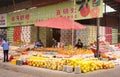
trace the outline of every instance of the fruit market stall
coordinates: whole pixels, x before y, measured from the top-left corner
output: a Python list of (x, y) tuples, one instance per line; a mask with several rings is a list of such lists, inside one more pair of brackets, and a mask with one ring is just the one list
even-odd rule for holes
[[(92, 50), (88, 48), (86, 49), (87, 48), (78, 49), (74, 48), (70, 45), (63, 48), (34, 48), (34, 45), (30, 44), (27, 44), (19, 46), (10, 46), (9, 59), (10, 63), (16, 65), (25, 65), (37, 67), (46, 69), (55, 70), (71, 73), (73, 72), (80, 73), (84, 73), (97, 70), (104, 69), (108, 69), (113, 68), (118, 65), (120, 64), (120, 48), (119, 44), (117, 45), (109, 45), (111, 44), (101, 42), (100, 45), (100, 49), (101, 57), (99, 58), (95, 58)], [(0, 48), (1, 50), (2, 52), (2, 48)]]
[(91, 50), (83, 49), (79, 49), (81, 50), (74, 50), (76, 51), (71, 50), (65, 51), (66, 50), (60, 51), (62, 50), (55, 52), (47, 51), (49, 52), (41, 51), (25, 51), (28, 52), (23, 54), (23, 51), (19, 56), (15, 56), (14, 59), (11, 60), (11, 63), (17, 65), (27, 65), (37, 67), (53, 70), (66, 71), (64, 72), (73, 73), (71, 72), (82, 73), (80, 72), (85, 73), (90, 71), (94, 71), (100, 69), (98, 70), (103, 69), (107, 69), (114, 68), (115, 66), (115, 62), (114, 62), (110, 60), (109, 61), (107, 60), (99, 60), (98, 58), (94, 58), (94, 55), (92, 56), (88, 56), (88, 54), (90, 55), (92, 53), (93, 54)]

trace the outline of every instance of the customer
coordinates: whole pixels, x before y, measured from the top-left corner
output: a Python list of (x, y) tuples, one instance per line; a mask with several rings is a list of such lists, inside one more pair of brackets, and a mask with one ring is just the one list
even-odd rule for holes
[(83, 44), (79, 38), (78, 41), (76, 45), (74, 46), (78, 48), (83, 48)]
[(43, 42), (39, 39), (39, 40), (35, 42), (35, 47), (39, 48), (37, 47), (43, 47), (44, 46)]
[(8, 62), (8, 57), (9, 47), (9, 43), (5, 38), (2, 42), (1, 46), (3, 47), (4, 58), (3, 62)]

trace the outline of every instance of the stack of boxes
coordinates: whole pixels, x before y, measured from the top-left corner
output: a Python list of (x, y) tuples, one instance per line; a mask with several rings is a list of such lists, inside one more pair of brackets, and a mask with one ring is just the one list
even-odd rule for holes
[[(88, 44), (89, 46), (91, 42), (92, 44), (95, 40), (96, 42), (97, 32), (97, 27), (92, 25), (87, 25), (89, 26), (85, 26), (88, 28), (81, 30), (77, 30), (76, 33), (76, 42), (78, 38), (79, 39), (80, 38), (82, 40), (83, 44), (88, 46)], [(110, 43), (111, 44), (112, 44), (118, 43), (118, 29), (112, 28), (113, 27), (108, 27), (100, 26), (99, 29), (99, 37), (100, 35), (99, 40), (101, 41), (105, 41)]]
[[(44, 44), (45, 46), (47, 42), (46, 39), (49, 37), (46, 37), (47, 35), (46, 29), (47, 30), (46, 28), (39, 28), (39, 37)], [(37, 35), (37, 34), (36, 33), (36, 35)]]
[(112, 27), (105, 27), (105, 36), (106, 42), (110, 42), (108, 43), (112, 44)]
[[(61, 36), (60, 40), (61, 42), (65, 42), (67, 44), (72, 44), (72, 30), (61, 30)], [(76, 35), (76, 31), (74, 29), (74, 41), (73, 39), (74, 43), (75, 45)]]
[(21, 26), (18, 26), (14, 27), (14, 29), (13, 39), (16, 43), (16, 41), (20, 41), (21, 40), (21, 36), (22, 28)]
[(113, 28), (112, 31), (112, 42), (113, 44), (118, 43), (118, 29)]
[(88, 44), (89, 46), (91, 42), (92, 43), (96, 41), (96, 36), (97, 36), (96, 32), (97, 34), (97, 30), (96, 26), (89, 26), (87, 27), (88, 29)]
[(33, 26), (31, 26), (30, 36), (30, 40), (31, 42), (35, 42), (37, 39), (37, 27)]
[(31, 28), (31, 26), (23, 26), (22, 28), (21, 37), (21, 41), (26, 42), (30, 42), (30, 38), (31, 32), (30, 34)]
[[(74, 42), (74, 46), (78, 39), (81, 39), (82, 43), (83, 41), (84, 46), (88, 46), (89, 44), (94, 42), (95, 40), (96, 42), (97, 32), (97, 27), (93, 25), (88, 25), (87, 24), (86, 29), (76, 30), (74, 30), (74, 40), (72, 40), (72, 35), (72, 30), (61, 30), (61, 35), (60, 40), (61, 42), (65, 42), (68, 46), (68, 44), (72, 44), (72, 41)], [(100, 38), (103, 38), (99, 40), (101, 41), (101, 40), (105, 41), (104, 40), (110, 43), (111, 44), (119, 43), (118, 42), (118, 29), (110, 27), (108, 27), (100, 26), (99, 31)], [(21, 32), (19, 32), (19, 36), (17, 32), (19, 31), (17, 30), (16, 29), (17, 33), (16, 31), (17, 35), (15, 37), (21, 36), (21, 39), (19, 40), (23, 41), (24, 40), (26, 42), (34, 42), (36, 41), (38, 36), (37, 35), (37, 27), (33, 26), (22, 26), (24, 27), (20, 27), (22, 28)], [(53, 34), (53, 31), (51, 29), (45, 28), (39, 28), (39, 37), (42, 41), (45, 44), (43, 45), (51, 46)], [(15, 31), (15, 27), (11, 27), (7, 29), (7, 37), (11, 43), (13, 40), (14, 34), (12, 33), (16, 33), (13, 31)]]
[(83, 41), (84, 46), (88, 46), (91, 42), (92, 43), (96, 41), (96, 31), (97, 33), (96, 29), (97, 31), (96, 26), (87, 26), (87, 28), (85, 29), (77, 30), (76, 33), (76, 37), (77, 35), (76, 40), (79, 39), (81, 39), (82, 43)]
[(14, 27), (9, 27), (7, 30), (7, 37), (10, 42), (13, 42), (13, 39)]
[(76, 32), (76, 43), (78, 39), (82, 39), (80, 40), (82, 41), (84, 45), (88, 45), (88, 28), (80, 30), (78, 30)]
[(99, 35), (100, 41), (105, 41), (106, 37), (105, 39), (105, 27), (104, 26), (100, 26), (99, 31)]
[[(50, 46), (51, 45), (52, 37), (52, 30), (47, 28), (43, 28), (39, 27), (31, 26), (30, 38), (31, 42), (33, 42), (37, 41), (38, 36), (36, 35), (39, 34), (39, 35), (39, 39), (41, 39), (41, 40), (44, 44), (46, 46)], [(37, 30), (39, 29), (39, 33), (38, 32)]]

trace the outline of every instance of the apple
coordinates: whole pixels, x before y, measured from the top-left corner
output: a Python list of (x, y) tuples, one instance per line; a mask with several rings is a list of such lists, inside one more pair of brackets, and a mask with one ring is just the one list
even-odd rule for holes
[(81, 7), (80, 12), (81, 16), (85, 17), (89, 14), (90, 10), (90, 6), (88, 4), (88, 8), (86, 4), (84, 4), (82, 8)]

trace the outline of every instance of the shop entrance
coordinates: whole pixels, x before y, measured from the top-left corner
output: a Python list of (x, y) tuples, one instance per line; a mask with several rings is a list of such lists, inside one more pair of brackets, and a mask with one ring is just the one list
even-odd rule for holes
[(61, 34), (60, 35), (61, 31), (62, 30), (53, 28), (53, 38), (56, 40), (58, 41), (56, 42), (60, 42), (60, 38)]

